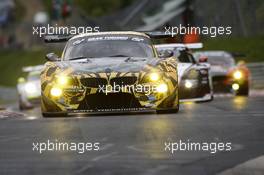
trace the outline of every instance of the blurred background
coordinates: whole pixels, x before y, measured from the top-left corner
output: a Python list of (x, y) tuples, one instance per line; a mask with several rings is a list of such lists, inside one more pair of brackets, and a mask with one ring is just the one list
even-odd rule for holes
[[(241, 53), (247, 55), (243, 59), (248, 63), (264, 61), (264, 54), (262, 50), (264, 47), (264, 0), (231, 0), (227, 1), (223, 0), (26, 0), (0, 0), (0, 82), (0, 86), (15, 86), (17, 82), (17, 78), (21, 73), (22, 67), (44, 63), (46, 53), (54, 51), (59, 55), (63, 46), (48, 46), (37, 36), (32, 34), (32, 26), (40, 26), (48, 24), (54, 25), (79, 26), (99, 26), (101, 30), (140, 30), (149, 31), (162, 29), (166, 26), (177, 26), (181, 24), (185, 25), (189, 24), (195, 26), (232, 26), (232, 35), (213, 38), (205, 36), (200, 36), (200, 40), (204, 43), (204, 50), (224, 50), (232, 52)], [(5, 94), (2, 90), (1, 94)]]

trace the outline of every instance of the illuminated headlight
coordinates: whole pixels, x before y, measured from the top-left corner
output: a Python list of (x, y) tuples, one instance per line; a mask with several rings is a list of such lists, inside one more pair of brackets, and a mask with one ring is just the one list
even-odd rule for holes
[(150, 80), (153, 81), (158, 81), (160, 79), (160, 75), (157, 73), (151, 73), (150, 76)]
[(235, 83), (236, 84), (232, 84), (232, 89), (236, 91), (239, 90), (240, 87), (239, 84)]
[(63, 85), (61, 86), (66, 85), (69, 83), (69, 77), (65, 76), (59, 76), (58, 75), (57, 80), (58, 85)]
[(243, 75), (241, 71), (235, 71), (233, 75), (234, 78), (239, 80), (240, 79), (244, 76)]
[(161, 84), (157, 86), (157, 92), (162, 93), (164, 93), (168, 91), (168, 86), (165, 84)]
[(60, 97), (62, 94), (62, 89), (57, 87), (53, 87), (50, 92), (51, 95), (55, 97)]
[(194, 87), (193, 86), (193, 83), (192, 82), (187, 80), (187, 82), (186, 80), (184, 86), (189, 89), (190, 88)]
[(25, 85), (25, 89), (26, 93), (31, 94), (33, 94), (37, 92), (37, 88), (35, 84), (33, 83), (28, 83)]

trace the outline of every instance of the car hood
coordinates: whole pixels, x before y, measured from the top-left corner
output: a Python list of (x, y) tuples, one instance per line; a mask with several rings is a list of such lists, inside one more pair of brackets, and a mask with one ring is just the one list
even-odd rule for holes
[(104, 58), (95, 58), (78, 60), (70, 61), (64, 61), (58, 62), (55, 64), (62, 69), (72, 68), (75, 73), (81, 72), (85, 72), (89, 73), (89, 72), (93, 73), (108, 72), (135, 72), (144, 71), (147, 65), (152, 66), (156, 66), (161, 60), (157, 58), (143, 58), (115, 57), (108, 57)]
[(211, 65), (211, 75), (214, 76), (223, 76), (228, 74), (229, 70), (229, 69), (230, 68), (219, 65)]
[(179, 61), (178, 66), (178, 70), (179, 82), (186, 71), (187, 70), (190, 68), (192, 68), (190, 67), (194, 64), (190, 63), (180, 63)]

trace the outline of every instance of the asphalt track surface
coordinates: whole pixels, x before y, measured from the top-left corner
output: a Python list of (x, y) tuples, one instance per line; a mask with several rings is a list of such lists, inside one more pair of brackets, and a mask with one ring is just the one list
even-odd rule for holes
[[(0, 119), (0, 174), (61, 174), (65, 175), (69, 174), (122, 175), (142, 175), (176, 175), (174, 174), (185, 175), (193, 174), (195, 175), (216, 174), (252, 159), (262, 156), (264, 152), (264, 97), (220, 97), (209, 103), (190, 103), (182, 104), (179, 114), (132, 114), (104, 115), (64, 118), (42, 118), (40, 115), (40, 110), (36, 109), (24, 112), (24, 116), (20, 115), (13, 115)], [(81, 154), (71, 151), (57, 151), (40, 153), (33, 150), (33, 143), (56, 139), (62, 142), (100, 142), (100, 150), (87, 152)], [(175, 151), (174, 154), (165, 150), (164, 142), (170, 142), (187, 141), (188, 139), (194, 142), (232, 142), (232, 147), (231, 151), (218, 152), (214, 154), (207, 151)]]

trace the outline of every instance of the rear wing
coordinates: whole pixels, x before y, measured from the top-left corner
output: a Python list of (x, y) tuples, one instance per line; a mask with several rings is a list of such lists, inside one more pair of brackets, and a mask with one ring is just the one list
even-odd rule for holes
[(141, 32), (139, 33), (144, 33), (150, 37), (152, 39), (165, 39), (170, 38), (173, 36), (170, 34), (168, 34), (164, 32), (156, 31), (152, 31), (154, 32)]
[(31, 66), (23, 67), (22, 70), (24, 72), (30, 72), (41, 71), (44, 67), (44, 65), (38, 65), (36, 66)]
[(199, 49), (203, 48), (203, 43), (191, 43), (187, 44), (179, 43), (172, 43), (170, 44), (159, 44), (155, 45), (156, 48), (161, 50), (163, 49), (167, 49), (174, 50), (178, 48), (182, 48), (195, 49)]
[(57, 43), (66, 42), (71, 39), (74, 35), (57, 35), (53, 34), (55, 35), (48, 35), (44, 36), (44, 42), (47, 43)]

